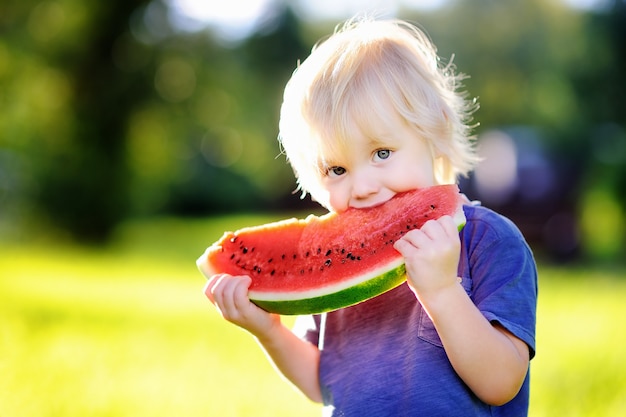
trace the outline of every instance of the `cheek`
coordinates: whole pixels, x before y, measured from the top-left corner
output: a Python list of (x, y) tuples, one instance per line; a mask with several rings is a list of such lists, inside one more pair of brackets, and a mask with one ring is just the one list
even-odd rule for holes
[(417, 163), (408, 169), (405, 169), (396, 175), (400, 183), (399, 185), (407, 190), (411, 189), (420, 188), (431, 186), (436, 184), (433, 168), (429, 163), (417, 164)]
[(338, 212), (339, 213), (344, 211), (348, 208), (349, 202), (349, 195), (344, 188), (337, 184), (326, 186), (328, 206), (329, 205), (328, 209), (334, 212)]
[(329, 203), (330, 207), (326, 207), (330, 210), (337, 213), (340, 213), (348, 209), (348, 200), (343, 197), (336, 192), (331, 192), (329, 198)]

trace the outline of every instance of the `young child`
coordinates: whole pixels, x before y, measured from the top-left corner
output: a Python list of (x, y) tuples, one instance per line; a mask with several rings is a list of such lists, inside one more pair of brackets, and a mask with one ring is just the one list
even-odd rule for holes
[[(534, 356), (537, 279), (534, 257), (521, 234), (511, 222), (486, 208), (468, 203), (464, 209), (468, 221), (460, 233), (448, 215), (408, 233), (394, 245), (405, 258), (408, 283), (361, 304), (325, 314), (298, 318), (293, 332), (281, 324), (280, 317), (261, 310), (247, 298), (249, 276), (216, 275), (209, 280), (204, 292), (225, 319), (251, 332), (279, 371), (311, 400), (324, 403), (324, 415), (356, 417), (413, 416), (525, 416), (528, 412), (530, 359)], [(334, 213), (381, 204), (400, 192), (440, 184), (454, 183), (459, 175), (466, 175), (478, 162), (468, 124), (476, 104), (459, 91), (459, 78), (451, 65), (442, 66), (429, 39), (417, 28), (401, 20), (351, 20), (314, 50), (297, 69), (285, 89), (280, 122), (280, 140), (302, 190)]]

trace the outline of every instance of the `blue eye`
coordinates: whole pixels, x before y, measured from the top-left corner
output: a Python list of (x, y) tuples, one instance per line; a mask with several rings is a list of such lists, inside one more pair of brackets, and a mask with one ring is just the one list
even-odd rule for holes
[(379, 149), (381, 150), (377, 150), (375, 154), (376, 158), (381, 159), (379, 160), (384, 160), (390, 157), (391, 153), (391, 150), (387, 149)]
[(329, 168), (328, 173), (336, 176), (340, 176), (344, 174), (345, 174), (346, 170), (345, 168), (339, 166), (336, 166)]

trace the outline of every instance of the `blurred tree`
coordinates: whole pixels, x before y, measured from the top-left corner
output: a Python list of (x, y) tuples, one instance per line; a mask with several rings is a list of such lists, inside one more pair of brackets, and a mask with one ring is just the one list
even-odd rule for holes
[(149, 79), (139, 73), (123, 72), (114, 62), (114, 51), (119, 38), (129, 30), (129, 16), (147, 0), (99, 2), (87, 5), (70, 1), (12, 2), (5, 4), (1, 30), (8, 36), (6, 45), (10, 71), (3, 80), (8, 89), (9, 102), (1, 103), (5, 114), (2, 145), (16, 152), (13, 158), (29, 159), (22, 166), (31, 171), (32, 185), (28, 191), (38, 212), (82, 240), (97, 242), (105, 240), (111, 230), (128, 213), (128, 195), (125, 139), (128, 117), (132, 108), (150, 94)]
[(101, 2), (91, 5), (89, 21), (80, 34), (82, 40), (80, 48), (60, 51), (54, 59), (56, 66), (62, 69), (71, 80), (72, 98), (70, 109), (75, 119), (75, 125), (68, 140), (72, 146), (48, 155), (38, 167), (41, 171), (39, 191), (35, 199), (59, 225), (66, 228), (79, 238), (96, 242), (105, 240), (114, 226), (128, 214), (128, 172), (125, 155), (125, 143), (128, 118), (135, 106), (149, 96), (151, 91), (149, 80), (142, 73), (122, 71), (115, 63), (113, 53), (119, 38), (129, 30), (129, 17), (139, 7), (145, 4), (145, 0)]
[(591, 13), (586, 16), (585, 32), (589, 38), (586, 58), (580, 66), (571, 70), (580, 104), (583, 110), (580, 115), (585, 121), (588, 133), (587, 146), (587, 170), (591, 175), (590, 182), (608, 187), (621, 202), (622, 208), (626, 207), (626, 100), (626, 82), (623, 77), (626, 72), (626, 0), (613, 0), (610, 7), (605, 10)]
[(203, 214), (226, 210), (260, 210), (273, 207), (295, 188), (295, 180), (283, 157), (278, 157), (280, 152), (277, 140), (278, 116), (283, 87), (299, 59), (305, 58), (311, 47), (302, 38), (300, 23), (287, 5), (282, 2), (270, 3), (270, 7), (260, 19), (256, 31), (240, 43), (220, 50), (206, 47), (212, 42), (197, 35), (181, 34), (171, 41), (170, 55), (174, 43), (179, 50), (185, 45), (194, 51), (200, 51), (200, 58), (195, 64), (198, 80), (196, 91), (179, 113), (178, 134), (186, 138), (189, 149), (187, 157), (189, 164), (173, 183), (165, 208), (180, 214)]
[[(90, 6), (68, 0), (3, 3), (0, 32), (7, 35), (0, 42), (0, 79), (8, 93), (0, 111), (2, 162), (0, 169), (0, 201), (12, 200), (14, 207), (27, 208), (82, 241), (104, 242), (117, 223), (132, 214), (145, 215), (168, 211), (180, 214), (197, 214), (236, 209), (261, 209), (293, 187), (294, 182), (287, 165), (274, 162), (279, 151), (276, 139), (280, 88), (304, 51), (298, 30), (298, 21), (285, 4), (275, 3), (257, 32), (244, 43), (228, 47), (217, 45), (209, 31), (190, 33), (172, 27), (169, 5), (161, 0), (112, 1)], [(19, 198), (26, 204), (14, 205)]]
[(572, 75), (582, 110), (580, 117), (585, 120), (586, 143), (584, 162), (580, 168), (584, 175), (584, 197), (580, 208), (582, 228), (586, 252), (591, 258), (599, 260), (624, 260), (626, 252), (626, 161), (626, 83), (623, 78), (626, 73), (626, 0), (613, 0), (608, 4), (606, 9), (587, 14), (585, 32), (588, 38), (588, 46), (586, 58), (578, 68), (572, 69)]

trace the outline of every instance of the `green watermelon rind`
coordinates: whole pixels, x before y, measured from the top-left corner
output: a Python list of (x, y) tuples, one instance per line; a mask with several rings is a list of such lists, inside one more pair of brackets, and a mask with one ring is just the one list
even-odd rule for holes
[(405, 282), (406, 278), (406, 273), (405, 264), (401, 263), (400, 265), (373, 278), (336, 292), (324, 295), (309, 298), (278, 301), (261, 300), (251, 299), (252, 302), (264, 310), (274, 313), (284, 315), (294, 315), (315, 314), (333, 311), (342, 308), (351, 306), (367, 300), (397, 287)]

